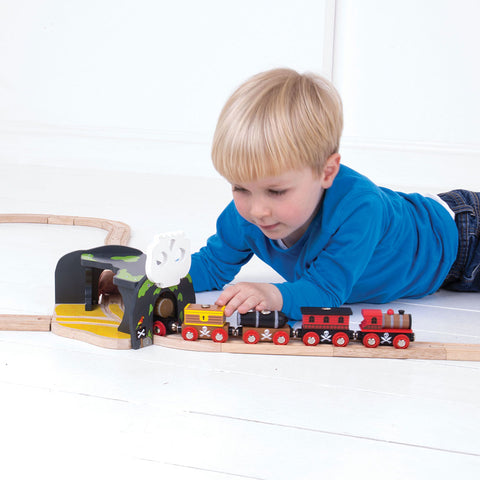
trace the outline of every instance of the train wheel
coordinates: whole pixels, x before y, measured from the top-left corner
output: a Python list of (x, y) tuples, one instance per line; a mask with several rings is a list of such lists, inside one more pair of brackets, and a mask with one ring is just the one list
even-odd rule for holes
[(410, 341), (407, 335), (401, 334), (396, 336), (393, 340), (393, 344), (395, 348), (400, 349), (406, 349), (409, 345)]
[(228, 335), (226, 331), (222, 328), (218, 328), (213, 330), (212, 335), (212, 340), (215, 342), (220, 343), (224, 343), (228, 339)]
[(320, 340), (319, 336), (317, 333), (313, 332), (307, 332), (303, 337), (303, 343), (308, 346), (314, 346), (318, 344)]
[(377, 334), (371, 333), (369, 333), (364, 336), (363, 341), (364, 346), (368, 347), (369, 348), (375, 348), (379, 345), (380, 341), (380, 339)]
[(284, 345), (288, 344), (289, 340), (289, 335), (285, 332), (276, 332), (273, 336), (273, 343), (276, 345)]
[(198, 333), (196, 329), (192, 327), (184, 327), (186, 328), (182, 329), (182, 336), (185, 340), (190, 341), (194, 341), (198, 339)]
[(255, 331), (251, 330), (247, 330), (243, 335), (242, 337), (245, 343), (250, 344), (257, 344), (260, 339), (260, 338), (259, 334)]
[(349, 344), (349, 339), (348, 335), (344, 332), (339, 332), (333, 335), (332, 341), (333, 345), (339, 347), (344, 347)]
[(165, 336), (166, 334), (166, 327), (163, 322), (159, 321), (155, 321), (153, 325), (153, 333), (156, 335), (161, 336)]

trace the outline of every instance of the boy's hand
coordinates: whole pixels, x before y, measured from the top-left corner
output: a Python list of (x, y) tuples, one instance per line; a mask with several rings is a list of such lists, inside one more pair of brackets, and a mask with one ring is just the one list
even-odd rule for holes
[(241, 314), (245, 313), (252, 309), (260, 310), (281, 310), (283, 303), (283, 299), (281, 294), (277, 287), (271, 284), (265, 283), (259, 283), (242, 282), (226, 287), (215, 303), (220, 306), (225, 306), (225, 316), (231, 316), (236, 310)]

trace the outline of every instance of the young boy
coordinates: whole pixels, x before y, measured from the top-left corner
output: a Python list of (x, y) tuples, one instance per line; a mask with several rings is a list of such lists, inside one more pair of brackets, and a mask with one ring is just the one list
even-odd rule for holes
[(255, 254), (278, 272), (287, 281), (276, 284), (243, 282), (227, 286), (215, 302), (225, 307), (226, 315), (255, 309), (281, 310), (292, 319), (301, 319), (300, 306), (332, 307), (355, 302), (384, 303), (403, 297), (417, 298), (433, 293), (443, 285), (454, 289), (480, 291), (480, 195), (474, 192), (456, 191), (433, 198), (397, 192), (376, 186), (370, 180), (340, 163), (339, 144), (343, 126), (342, 102), (335, 88), (323, 78), (313, 75), (301, 75), (289, 69), (277, 69), (256, 75), (238, 88), (227, 102), (220, 115), (213, 141), (212, 155), (214, 166), (232, 185), (233, 200), (218, 218), (216, 234), (208, 239), (206, 246), (192, 256), (191, 276), (196, 291), (220, 289), (233, 280), (240, 269)]

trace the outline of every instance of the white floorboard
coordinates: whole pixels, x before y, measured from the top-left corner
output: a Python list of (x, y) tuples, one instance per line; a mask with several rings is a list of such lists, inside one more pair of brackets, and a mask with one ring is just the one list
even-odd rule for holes
[[(269, 356), (181, 351), (154, 346), (136, 351), (111, 351), (48, 333), (0, 332), (0, 453), (3, 471), (16, 471), (14, 478), (46, 472), (50, 478), (83, 478), (87, 475), (127, 478), (148, 475), (167, 478), (216, 479), (250, 478), (255, 479), (382, 478), (392, 479), (419, 478), (480, 478), (480, 363), (469, 362)], [(122, 221), (132, 226), (131, 246), (144, 250), (155, 233), (183, 229), (192, 241), (193, 250), (200, 247), (214, 228), (216, 216), (230, 197), (229, 187), (220, 179), (68, 170), (0, 165), (0, 213), (42, 213), (102, 217)], [(102, 245), (105, 234), (100, 230), (75, 227), (0, 224), (3, 251), (3, 274), (0, 283), (0, 313), (50, 314), (53, 309), (53, 272), (58, 257), (73, 250)], [(417, 340), (480, 343), (480, 295), (440, 292), (424, 299), (399, 301), (388, 306), (412, 312)], [(260, 262), (254, 262), (241, 275), (241, 279), (278, 280), (274, 273)], [(215, 299), (215, 293), (202, 294), (204, 300)], [(354, 314), (363, 306), (355, 305)]]

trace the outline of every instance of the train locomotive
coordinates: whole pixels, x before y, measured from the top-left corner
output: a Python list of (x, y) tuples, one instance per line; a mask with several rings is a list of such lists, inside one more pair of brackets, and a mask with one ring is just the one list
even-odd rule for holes
[(390, 309), (384, 314), (381, 310), (373, 309), (362, 309), (363, 320), (360, 324), (360, 329), (357, 333), (357, 339), (363, 343), (366, 347), (374, 348), (380, 345), (392, 345), (396, 348), (404, 349), (409, 346), (410, 341), (414, 341), (415, 337), (412, 328), (412, 319), (411, 314), (406, 314), (402, 309), (396, 314)]
[[(319, 307), (301, 307), (302, 319), (300, 328), (290, 326), (288, 317), (281, 311), (252, 311), (237, 315), (237, 326), (231, 326), (226, 320), (223, 308), (215, 305), (187, 304), (184, 310), (184, 322), (180, 325), (169, 325), (168, 332), (179, 332), (186, 341), (194, 341), (198, 339), (209, 339), (215, 342), (223, 343), (230, 337), (241, 337), (245, 343), (271, 342), (277, 345), (287, 345), (291, 339), (301, 339), (306, 346), (314, 346), (318, 344), (331, 344), (337, 347), (346, 347), (351, 341), (360, 342), (368, 349), (386, 345), (401, 349), (407, 348), (415, 338), (412, 328), (412, 317), (401, 309), (396, 314), (391, 308), (384, 313), (379, 309), (363, 309), (361, 313), (363, 318), (359, 325), (359, 330), (355, 330), (350, 327), (350, 319), (353, 311), (348, 307), (327, 308)], [(164, 335), (166, 329), (161, 329)]]

